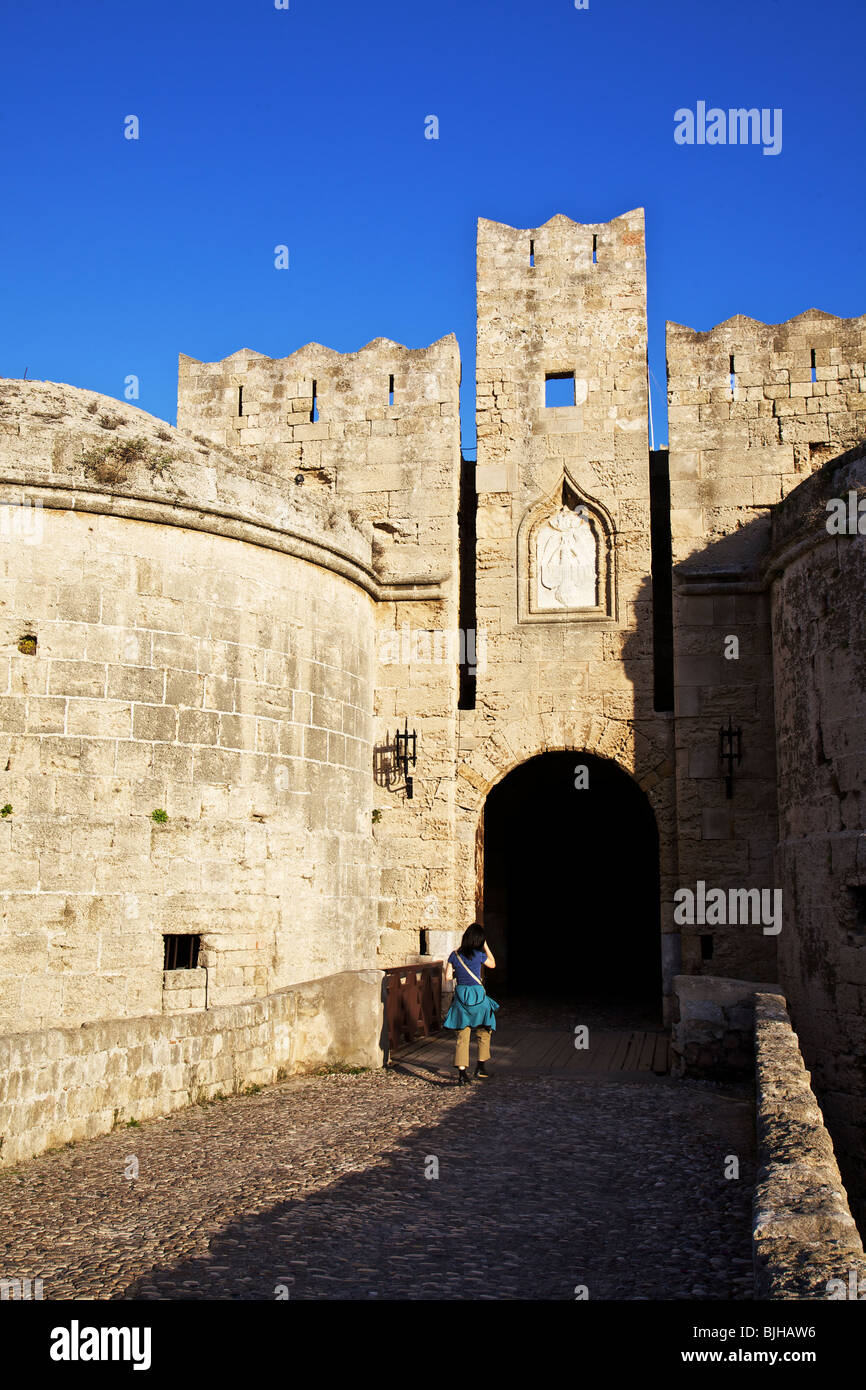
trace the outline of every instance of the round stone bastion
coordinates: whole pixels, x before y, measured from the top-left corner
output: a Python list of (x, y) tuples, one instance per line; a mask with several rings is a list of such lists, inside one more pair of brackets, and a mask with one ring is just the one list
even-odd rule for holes
[(330, 499), (200, 438), (187, 436), (132, 406), (67, 384), (2, 380), (0, 389), (0, 839), (5, 867), (0, 892), (0, 1033), (244, 1002), (301, 981), (361, 968), (375, 956), (376, 922), (369, 880), (375, 582), (369, 524)]

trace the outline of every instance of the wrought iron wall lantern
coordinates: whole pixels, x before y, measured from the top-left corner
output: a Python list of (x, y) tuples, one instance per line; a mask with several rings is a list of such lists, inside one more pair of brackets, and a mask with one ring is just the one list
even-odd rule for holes
[(738, 765), (742, 762), (742, 731), (740, 727), (733, 729), (731, 716), (729, 716), (728, 726), (719, 729), (719, 761), (721, 765), (727, 763), (727, 770), (725, 774), (726, 798), (731, 799), (733, 795), (733, 768), (735, 760)]
[(396, 731), (393, 742), (387, 741), (382, 745), (374, 746), (374, 776), (378, 785), (392, 789), (401, 778), (405, 781), (406, 799), (413, 799), (413, 780), (410, 769), (416, 764), (417, 746), (417, 732), (408, 730), (408, 720), (404, 720), (404, 731)]
[(396, 763), (404, 775), (407, 799), (413, 799), (413, 779), (410, 773), (410, 766), (414, 767), (416, 762), (417, 744), (417, 734), (415, 730), (409, 732), (408, 727), (408, 719), (404, 720), (404, 731), (396, 731), (395, 739)]

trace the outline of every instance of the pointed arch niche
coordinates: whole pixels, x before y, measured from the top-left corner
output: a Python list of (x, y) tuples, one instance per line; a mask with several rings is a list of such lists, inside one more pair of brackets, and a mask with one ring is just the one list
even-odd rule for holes
[(521, 522), (517, 537), (518, 619), (520, 623), (570, 621), (604, 622), (617, 620), (615, 529), (608, 509), (581, 489), (566, 471), (554, 491), (530, 507)]

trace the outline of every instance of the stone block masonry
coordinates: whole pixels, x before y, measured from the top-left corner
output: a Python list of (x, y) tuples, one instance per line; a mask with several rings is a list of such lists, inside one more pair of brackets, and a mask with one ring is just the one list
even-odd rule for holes
[(814, 1085), (829, 1126), (857, 1220), (866, 1223), (866, 1090), (863, 1059), (866, 1054), (866, 704), (866, 536), (827, 534), (828, 501), (866, 492), (866, 449), (860, 447), (821, 467), (775, 510), (768, 573), (772, 604), (773, 664), (778, 762), (779, 834), (775, 865), (792, 915), (779, 940), (779, 972)]
[[(458, 690), (458, 658), (436, 659), (436, 652), (454, 652), (458, 644), (458, 513), (461, 458), (459, 408), (460, 357), (452, 335), (424, 349), (410, 349), (380, 337), (355, 353), (341, 354), (314, 342), (279, 360), (245, 349), (219, 362), (203, 363), (182, 355), (179, 368), (178, 428), (227, 446), (247, 460), (251, 472), (313, 496), (359, 520), (371, 531), (373, 566), (381, 586), (375, 613), (373, 736), (378, 770), (371, 784), (372, 805), (378, 812), (370, 854), (382, 871), (378, 899), (379, 965), (397, 965), (420, 955), (422, 927), (431, 950), (450, 949), (457, 906), (453, 877), (455, 758)], [(406, 722), (417, 731), (420, 756), (414, 772), (414, 797), (407, 800), (402, 777), (392, 777), (394, 734)], [(425, 645), (403, 639), (405, 633), (432, 637)]]
[(866, 1257), (848, 1203), (830, 1139), (810, 1083), (782, 996), (758, 993), (755, 1000), (758, 1170), (754, 1201), (754, 1247), (757, 1298), (769, 1299), (860, 1299), (866, 1296)]
[[(844, 320), (812, 309), (786, 323), (771, 325), (740, 315), (703, 333), (672, 322), (667, 327), (672, 554), (674, 565), (674, 625), (678, 843), (681, 884), (688, 885), (703, 877), (724, 888), (768, 888), (779, 883), (775, 849), (779, 837), (775, 715), (780, 675), (774, 668), (771, 622), (777, 621), (763, 571), (770, 544), (772, 511), (827, 461), (863, 440), (866, 424), (866, 316)], [(760, 978), (776, 978), (775, 943), (758, 932), (745, 933), (722, 927), (711, 932), (683, 931), (683, 968), (700, 971), (703, 949), (712, 973)], [(731, 798), (719, 773), (718, 730), (729, 722), (741, 732), (742, 761), (736, 765)]]
[(846, 320), (813, 309), (783, 324), (771, 325), (740, 315), (704, 333), (671, 322), (667, 327), (672, 525), (675, 563), (724, 538), (728, 567), (746, 564), (758, 554), (769, 525), (768, 511), (822, 463), (861, 442), (866, 430), (866, 315)]
[(729, 1081), (738, 1081), (752, 1077), (754, 1070), (755, 995), (774, 986), (705, 975), (675, 977), (672, 1034), (672, 1074), (677, 1076)]
[[(646, 792), (659, 826), (661, 902), (645, 930), (664, 937), (664, 993), (670, 998), (672, 977), (679, 967), (678, 938), (672, 920), (676, 873), (672, 720), (654, 709), (644, 210), (636, 209), (606, 223), (583, 225), (559, 214), (539, 228), (514, 228), (482, 219), (478, 227), (476, 620), (487, 636), (486, 668), (478, 674), (476, 708), (460, 712), (460, 739), (468, 754), (458, 768), (458, 867), (464, 920), (480, 908), (479, 828), (488, 791), (519, 763), (549, 751), (572, 749), (615, 759)], [(545, 586), (545, 554), (556, 553), (559, 535), (574, 535), (579, 508), (589, 517), (579, 536), (587, 554), (583, 594), (564, 595)], [(558, 379), (568, 387), (568, 403), (548, 403)]]
[(753, 1205), (753, 1247), (756, 1299), (835, 1299), (866, 1296), (866, 1258), (822, 1113), (812, 1089), (784, 999), (775, 986), (707, 976), (680, 976), (674, 981), (673, 1075), (730, 1083), (755, 1078), (758, 1173)]
[(297, 985), (246, 1003), (150, 1018), (123, 1019), (0, 1037), (0, 1166), (9, 1166), (51, 1148), (104, 1134), (129, 1121), (152, 1119), (187, 1105), (241, 1092), (248, 1086), (270, 1084), (284, 1077), (335, 1064), (378, 1069), (385, 1062), (384, 975), (376, 970), (341, 973)]
[(413, 349), (379, 338), (358, 352), (342, 354), (318, 344), (309, 344), (284, 359), (271, 359), (246, 348), (215, 364), (180, 356), (177, 427), (187, 434), (200, 434), (246, 459), (253, 473), (317, 493), (366, 518), (374, 533), (378, 568), (391, 582), (450, 577), (456, 556), (457, 488), (459, 480), (459, 351), (453, 335), (425, 349)]
[[(0, 544), (0, 803), (12, 808), (0, 825), (4, 870), (0, 908), (0, 1018), (4, 1032), (198, 1008), (204, 1003), (200, 981), (184, 990), (163, 966), (164, 936), (197, 935), (209, 1006), (241, 1003), (292, 983), (375, 962), (377, 901), (365, 850), (370, 838), (375, 580), (369, 534), (319, 500), (260, 477), (239, 458), (182, 436), (135, 410), (70, 387), (9, 382), (0, 389), (0, 476), (11, 511), (26, 497), (41, 509), (38, 543)], [(21, 650), (23, 635), (35, 637), (35, 651)]]

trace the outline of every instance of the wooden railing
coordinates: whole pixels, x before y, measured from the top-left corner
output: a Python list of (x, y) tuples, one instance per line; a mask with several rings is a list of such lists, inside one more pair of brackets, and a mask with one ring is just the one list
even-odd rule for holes
[(386, 1015), (389, 1051), (437, 1031), (442, 1027), (442, 983), (443, 961), (433, 963), (395, 967), (384, 970), (386, 982)]

